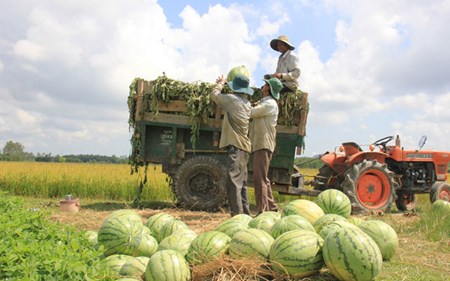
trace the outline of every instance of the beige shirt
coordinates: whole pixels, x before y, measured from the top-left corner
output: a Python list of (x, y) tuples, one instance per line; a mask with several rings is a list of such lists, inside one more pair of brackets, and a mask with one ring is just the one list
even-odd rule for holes
[(278, 105), (276, 100), (272, 96), (268, 96), (261, 99), (252, 109), (251, 113), (251, 117), (253, 120), (250, 125), (250, 137), (252, 145), (252, 152), (263, 149), (267, 149), (274, 153), (276, 142), (276, 129), (278, 114)]
[(299, 83), (298, 82), (298, 78), (300, 77), (300, 73), (299, 60), (295, 53), (289, 50), (279, 56), (276, 73), (282, 73), (282, 77), (281, 82), (291, 90), (296, 91), (298, 87)]
[(234, 93), (232, 94), (221, 94), (220, 92), (223, 86), (222, 84), (217, 84), (210, 95), (211, 99), (223, 108), (226, 112), (224, 116), (220, 141), (219, 147), (222, 148), (232, 145), (240, 149), (250, 153), (251, 151), (251, 144), (248, 136), (250, 113), (252, 108), (250, 103), (245, 94)]

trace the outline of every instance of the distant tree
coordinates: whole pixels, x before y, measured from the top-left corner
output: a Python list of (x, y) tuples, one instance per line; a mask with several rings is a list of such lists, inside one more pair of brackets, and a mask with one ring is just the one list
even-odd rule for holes
[(19, 142), (14, 142), (10, 140), (5, 145), (2, 151), (3, 151), (3, 159), (7, 161), (24, 161), (28, 159), (26, 158), (30, 156), (25, 151), (25, 150), (24, 146)]

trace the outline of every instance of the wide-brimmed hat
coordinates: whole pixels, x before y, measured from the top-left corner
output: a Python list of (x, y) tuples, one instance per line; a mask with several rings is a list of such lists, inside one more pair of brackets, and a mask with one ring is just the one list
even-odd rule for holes
[(242, 74), (239, 74), (235, 76), (235, 77), (232, 81), (228, 82), (227, 83), (233, 92), (242, 93), (244, 93), (250, 95), (250, 96), (253, 95), (253, 89), (249, 87), (249, 78)]
[(272, 78), (268, 79), (264, 79), (262, 80), (269, 84), (271, 90), (270, 93), (274, 99), (279, 100), (280, 96), (280, 92), (283, 87), (283, 85), (281, 81), (277, 78)]
[(284, 35), (280, 35), (277, 39), (273, 39), (270, 43), (271, 48), (275, 50), (276, 51), (278, 51), (277, 44), (279, 41), (284, 43), (287, 44), (290, 50), (294, 50), (295, 48), (289, 41), (288, 37)]

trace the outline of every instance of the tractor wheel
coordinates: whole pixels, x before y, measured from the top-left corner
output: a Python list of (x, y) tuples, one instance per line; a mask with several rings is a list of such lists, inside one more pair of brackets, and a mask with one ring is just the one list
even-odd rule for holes
[(179, 205), (184, 208), (188, 209), (209, 211), (210, 210), (216, 210), (224, 204), (227, 197), (226, 194), (226, 186), (227, 172), (226, 167), (215, 158), (204, 156), (199, 156), (188, 159), (180, 166), (174, 178), (173, 189)]
[(374, 160), (370, 161), (364, 160), (363, 162), (355, 164), (346, 172), (344, 180), (341, 185), (342, 190), (346, 193), (352, 203), (352, 209), (353, 213), (370, 212), (385, 212), (390, 209), (392, 201), (395, 196), (395, 191), (396, 184), (393, 178), (394, 173), (389, 170), (388, 169), (386, 164), (382, 164)]
[(432, 203), (437, 200), (442, 200), (450, 202), (450, 185), (446, 182), (435, 182), (432, 187), (430, 193), (430, 199), (431, 203)]
[(416, 194), (409, 193), (403, 192), (398, 192), (397, 194), (397, 198), (395, 202), (398, 210), (401, 211), (410, 211), (415, 209), (417, 205), (418, 201)]
[(313, 185), (315, 190), (323, 190), (321, 191), (328, 189), (338, 189), (337, 184), (337, 182), (335, 178), (337, 175), (329, 166), (330, 165), (325, 164), (319, 169), (319, 173), (314, 177), (314, 180)]

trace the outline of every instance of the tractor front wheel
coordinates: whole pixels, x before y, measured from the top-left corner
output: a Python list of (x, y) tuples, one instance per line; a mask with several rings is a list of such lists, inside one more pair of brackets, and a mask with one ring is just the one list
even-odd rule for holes
[(390, 209), (395, 192), (394, 192), (396, 184), (393, 178), (394, 173), (389, 170), (386, 164), (382, 164), (374, 160), (365, 160), (354, 165), (346, 172), (344, 180), (341, 185), (342, 190), (346, 193), (352, 203), (352, 209), (353, 213), (370, 212), (384, 212)]
[(450, 184), (449, 184), (446, 182), (435, 182), (432, 187), (431, 190), (430, 195), (430, 199), (431, 203), (432, 203), (437, 200), (442, 200), (450, 202)]
[(414, 194), (403, 192), (398, 192), (397, 194), (397, 198), (395, 202), (398, 210), (401, 211), (410, 211), (415, 209), (417, 205), (418, 201), (416, 194)]

